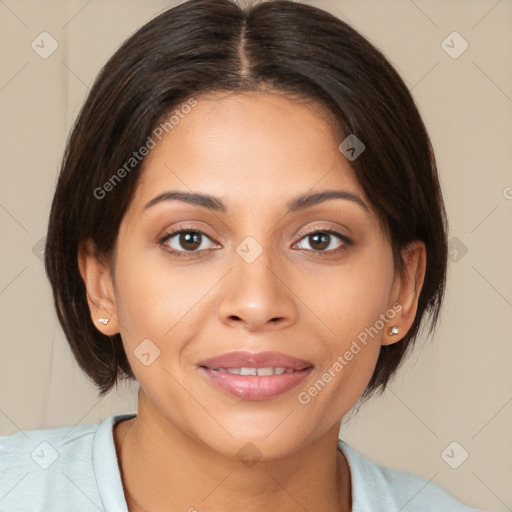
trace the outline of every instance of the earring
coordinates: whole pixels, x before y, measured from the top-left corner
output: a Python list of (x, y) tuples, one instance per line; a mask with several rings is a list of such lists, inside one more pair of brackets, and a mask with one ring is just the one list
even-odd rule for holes
[(390, 328), (389, 329), (387, 333), (390, 336), (397, 335), (400, 331), (399, 327), (395, 326), (394, 326)]
[(109, 318), (99, 318), (98, 321), (99, 322), (105, 325), (107, 325), (109, 321)]

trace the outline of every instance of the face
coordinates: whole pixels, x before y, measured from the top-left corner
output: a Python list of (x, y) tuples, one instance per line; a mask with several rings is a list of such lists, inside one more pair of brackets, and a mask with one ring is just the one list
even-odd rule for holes
[[(196, 106), (152, 149), (145, 162), (139, 185), (120, 227), (113, 260), (114, 274), (104, 277), (101, 302), (111, 308), (131, 366), (153, 411), (170, 426), (220, 453), (235, 454), (245, 442), (253, 442), (265, 456), (283, 456), (331, 431), (362, 394), (373, 372), (381, 344), (395, 342), (402, 336), (387, 336), (388, 327), (408, 322), (399, 304), (404, 284), (395, 274), (390, 243), (349, 164), (338, 148), (341, 140), (318, 109), (282, 96), (261, 93), (198, 98)], [(206, 196), (199, 200), (186, 194)]]

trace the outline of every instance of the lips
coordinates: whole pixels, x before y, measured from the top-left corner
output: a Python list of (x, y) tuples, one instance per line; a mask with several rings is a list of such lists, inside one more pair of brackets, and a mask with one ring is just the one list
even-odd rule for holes
[(202, 361), (198, 366), (203, 375), (207, 376), (207, 381), (219, 390), (245, 400), (266, 400), (282, 394), (300, 384), (309, 374), (313, 368), (312, 363), (306, 360), (295, 358), (282, 353), (272, 352), (253, 353), (245, 351), (238, 351), (225, 354)]
[(282, 368), (294, 370), (302, 370), (314, 366), (311, 362), (305, 360), (292, 357), (282, 353), (270, 352), (253, 353), (245, 351), (238, 351), (229, 353), (202, 361), (199, 365), (210, 369), (229, 368), (265, 368), (269, 367)]

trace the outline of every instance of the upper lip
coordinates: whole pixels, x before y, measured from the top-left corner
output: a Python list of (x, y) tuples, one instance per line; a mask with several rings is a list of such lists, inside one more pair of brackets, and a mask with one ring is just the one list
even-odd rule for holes
[(253, 353), (246, 351), (234, 351), (202, 361), (198, 366), (206, 367), (210, 369), (226, 368), (261, 368), (274, 367), (297, 370), (302, 370), (313, 366), (312, 363), (306, 360), (293, 357), (282, 353), (266, 351), (267, 352)]

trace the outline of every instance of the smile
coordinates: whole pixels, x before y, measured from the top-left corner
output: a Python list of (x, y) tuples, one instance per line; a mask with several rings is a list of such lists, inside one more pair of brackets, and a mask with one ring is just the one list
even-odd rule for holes
[(200, 371), (206, 378), (208, 383), (217, 390), (244, 400), (250, 400), (259, 401), (274, 398), (292, 389), (302, 383), (312, 371), (313, 365), (308, 361), (279, 353), (271, 352), (253, 353), (240, 351), (226, 354), (203, 361), (198, 365)]
[(223, 373), (226, 372), (232, 374), (248, 376), (261, 376), (280, 375), (286, 373), (291, 373), (295, 370), (281, 367), (268, 367), (260, 368), (243, 367), (239, 368), (216, 368), (211, 370)]

